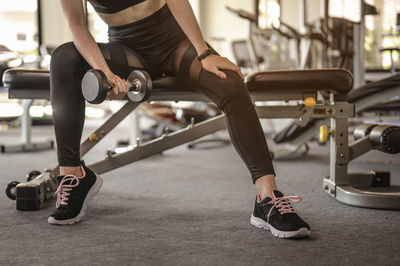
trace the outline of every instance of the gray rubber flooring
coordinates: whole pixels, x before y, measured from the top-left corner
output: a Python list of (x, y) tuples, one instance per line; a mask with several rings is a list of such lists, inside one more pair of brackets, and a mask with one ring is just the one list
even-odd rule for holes
[[(87, 214), (81, 223), (66, 227), (47, 225), (47, 218), (54, 208), (54, 201), (48, 207), (36, 212), (20, 212), (15, 210), (15, 203), (7, 198), (4, 192), (0, 193), (0, 265), (253, 265), (400, 265), (400, 211), (358, 208), (341, 204), (322, 191), (322, 180), (329, 172), (328, 146), (312, 145), (309, 155), (299, 159), (275, 163), (279, 188), (287, 195), (301, 195), (304, 201), (295, 205), (296, 210), (312, 226), (312, 237), (304, 240), (283, 240), (275, 238), (268, 232), (252, 227), (249, 223), (256, 191), (249, 174), (233, 147), (229, 145), (218, 149), (190, 150), (182, 146), (150, 158), (104, 174), (104, 185), (101, 191), (88, 207)], [(41, 170), (56, 164), (55, 150), (36, 153), (12, 154), (0, 154), (0, 186), (4, 187), (12, 180), (23, 180), (26, 173), (35, 169)], [(400, 159), (398, 155), (392, 156), (374, 151), (356, 160), (350, 167), (352, 171), (367, 171), (371, 169), (389, 169), (392, 173), (392, 183), (400, 185)], [(106, 149), (114, 146), (116, 139), (127, 134), (127, 128), (122, 126), (86, 157), (87, 163), (104, 158)], [(18, 142), (19, 129), (0, 132), (0, 142)], [(37, 139), (52, 138), (52, 127), (36, 127), (33, 132)], [(89, 125), (86, 129), (90, 131), (93, 127)]]

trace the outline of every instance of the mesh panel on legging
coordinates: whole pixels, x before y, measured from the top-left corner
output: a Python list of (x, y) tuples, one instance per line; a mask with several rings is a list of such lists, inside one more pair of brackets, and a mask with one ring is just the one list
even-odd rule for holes
[(175, 76), (193, 84), (193, 88), (203, 93), (219, 107), (226, 115), (228, 129), (233, 145), (244, 162), (252, 175), (253, 181), (264, 175), (271, 174), (275, 175), (267, 143), (258, 117), (246, 86), (238, 74), (233, 71), (227, 70), (222, 70), (227, 74), (227, 79), (221, 79), (214, 74), (203, 69), (201, 63), (197, 58), (197, 52), (188, 40), (178, 44), (174, 53), (168, 60), (169, 71), (173, 73)]
[[(81, 90), (81, 80), (86, 72), (90, 67), (83, 58), (72, 43), (66, 43), (57, 48), (52, 54), (51, 65), (51, 100), (53, 108), (53, 118), (57, 144), (58, 160), (60, 166), (80, 166), (80, 144), (85, 115), (85, 102)], [(98, 44), (111, 70), (117, 75), (126, 78), (133, 69), (139, 69), (143, 68), (140, 57), (135, 52), (128, 48), (118, 44)]]

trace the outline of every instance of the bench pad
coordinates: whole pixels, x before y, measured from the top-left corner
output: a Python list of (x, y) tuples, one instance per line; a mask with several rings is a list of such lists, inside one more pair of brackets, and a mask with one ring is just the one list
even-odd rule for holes
[[(326, 69), (322, 70), (308, 70), (286, 71), (273, 71), (259, 72), (249, 75), (246, 79), (246, 83), (250, 92), (259, 93), (272, 96), (278, 94), (284, 98), (286, 94), (288, 97), (294, 93), (300, 94), (315, 93), (318, 91), (326, 91), (333, 92), (337, 94), (346, 94), (351, 90), (353, 83), (353, 77), (349, 71), (337, 69)], [(50, 72), (45, 70), (17, 69), (8, 69), (3, 76), (3, 81), (4, 85), (9, 91), (9, 98), (13, 98), (46, 99), (50, 99)], [(202, 95), (193, 88), (174, 77), (170, 76), (165, 76), (153, 81), (153, 90), (152, 95), (164, 95), (169, 94), (174, 95), (185, 94)]]
[(353, 88), (353, 76), (349, 71), (341, 69), (320, 69), (316, 70), (295, 70), (273, 71), (257, 72), (249, 75), (245, 80), (250, 91), (259, 91), (272, 90), (279, 93), (292, 92), (304, 92), (327, 91), (337, 94), (346, 94)]

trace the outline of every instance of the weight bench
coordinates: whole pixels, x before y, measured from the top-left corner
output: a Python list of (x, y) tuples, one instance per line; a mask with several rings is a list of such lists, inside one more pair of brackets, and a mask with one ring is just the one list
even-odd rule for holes
[[(0, 149), (1, 153), (20, 152), (28, 152), (33, 151), (46, 150), (54, 148), (54, 143), (52, 140), (39, 142), (32, 142), (31, 129), (32, 123), (32, 119), (30, 115), (30, 107), (32, 106), (34, 99), (47, 99), (49, 98), (43, 97), (46, 93), (41, 89), (43, 85), (42, 81), (39, 77), (45, 73), (44, 71), (39, 71), (31, 70), (28, 74), (32, 80), (33, 86), (38, 86), (37, 89), (38, 93), (32, 94), (24, 98), (13, 97), (9, 93), (9, 98), (22, 99), (23, 112), (21, 118), (21, 144), (7, 144), (0, 145)], [(3, 83), (8, 81), (9, 76), (5, 75), (3, 77)], [(48, 87), (47, 83), (43, 86)], [(24, 88), (23, 86), (20, 88)]]
[[(332, 196), (342, 202), (352, 205), (376, 208), (395, 208), (400, 209), (400, 194), (366, 192), (355, 187), (362, 185), (368, 186), (383, 185), (374, 175), (366, 176), (363, 180), (355, 179), (347, 171), (351, 150), (348, 144), (348, 118), (354, 116), (354, 105), (347, 102), (347, 95), (353, 85), (353, 77), (348, 71), (336, 69), (326, 69), (324, 70), (278, 71), (259, 72), (247, 76), (246, 83), (253, 101), (283, 101), (296, 100), (300, 104), (293, 106), (284, 105), (278, 106), (258, 106), (256, 110), (260, 118), (295, 118), (300, 125), (306, 125), (309, 120), (315, 118), (331, 118), (331, 128), (336, 132), (331, 137), (330, 176), (324, 179), (324, 188)], [(94, 171), (100, 174), (151, 156), (226, 128), (224, 113), (199, 123), (192, 122), (189, 126), (172, 133), (166, 133), (159, 138), (141, 144), (137, 144), (135, 148), (124, 153), (109, 156), (103, 160), (89, 165)], [(48, 99), (50, 90), (49, 81), (50, 73), (45, 71), (33, 72), (31, 70), (13, 69), (5, 73), (5, 85), (9, 90), (10, 98), (22, 98), (40, 97)], [(37, 210), (43, 202), (54, 196), (55, 185), (54, 180), (58, 173), (58, 168), (54, 167), (39, 175), (30, 182), (17, 185), (15, 189), (18, 210)], [(153, 81), (153, 90), (149, 101), (211, 101), (205, 96), (196, 92), (186, 84), (176, 78), (167, 76)], [(81, 145), (80, 151), (82, 157), (120, 122), (140, 104), (128, 101), (119, 111), (114, 114), (101, 126), (90, 135)], [(316, 98), (319, 90), (330, 94), (331, 102), (322, 104), (307, 100)]]

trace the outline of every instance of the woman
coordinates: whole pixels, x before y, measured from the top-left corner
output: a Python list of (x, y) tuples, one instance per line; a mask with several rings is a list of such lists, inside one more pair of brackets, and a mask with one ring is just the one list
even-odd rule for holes
[(280, 237), (301, 237), (310, 235), (310, 227), (295, 212), (289, 201), (298, 201), (300, 197), (285, 197), (277, 189), (275, 182), (275, 174), (266, 141), (256, 113), (239, 68), (227, 59), (220, 56), (205, 43), (189, 2), (185, 0), (89, 0), (99, 15), (109, 27), (109, 36), (110, 44), (96, 44), (85, 24), (84, 11), (81, 0), (61, 0), (64, 12), (73, 36), (73, 42), (62, 45), (53, 53), (51, 67), (51, 95), (54, 113), (54, 121), (58, 150), (58, 159), (60, 167), (59, 186), (57, 192), (57, 208), (47, 221), (52, 224), (71, 224), (80, 221), (84, 214), (88, 199), (98, 192), (102, 183), (102, 179), (80, 162), (79, 148), (84, 119), (84, 101), (80, 88), (81, 78), (89, 68), (102, 69), (113, 88), (108, 95), (109, 100), (122, 99), (128, 91), (128, 85), (124, 79), (133, 68), (143, 66), (154, 79), (165, 73), (190, 83), (214, 102), (226, 115), (229, 133), (233, 144), (249, 170), (258, 191), (251, 223), (259, 228), (270, 229), (273, 234)]

